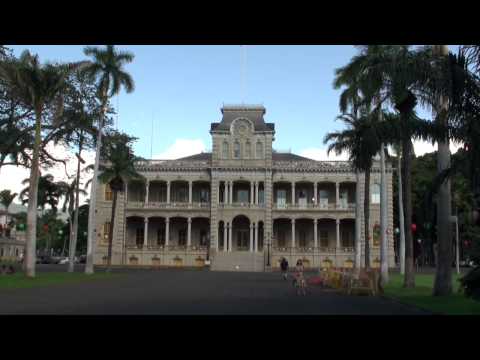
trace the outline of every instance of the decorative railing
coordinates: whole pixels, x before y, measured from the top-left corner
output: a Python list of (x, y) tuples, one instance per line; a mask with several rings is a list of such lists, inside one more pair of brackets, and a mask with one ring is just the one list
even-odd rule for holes
[(146, 247), (142, 244), (128, 244), (125, 246), (127, 250), (144, 250), (167, 251), (181, 251), (185, 252), (192, 251), (207, 251), (207, 245), (193, 245), (189, 246), (183, 245), (167, 245), (169, 246), (161, 245), (156, 245), (148, 244)]
[(356, 250), (352, 247), (339, 247), (341, 248), (330, 247), (276, 247), (272, 247), (273, 252), (288, 253), (324, 253), (335, 254), (352, 253)]
[(155, 209), (168, 209), (172, 208), (179, 209), (210, 209), (210, 202), (194, 202), (190, 203), (186, 202), (172, 202), (168, 203), (164, 202), (151, 202), (147, 203), (141, 202), (130, 202), (130, 200), (127, 204), (127, 208)]
[(263, 203), (259, 204), (241, 203), (219, 203), (218, 206), (218, 208), (249, 208), (253, 209), (258, 208), (265, 208), (266, 206), (267, 205)]
[(346, 210), (350, 211), (355, 209), (355, 203), (343, 204), (338, 204), (332, 203), (324, 204), (326, 203), (318, 204), (311, 203), (301, 204), (290, 204), (292, 203), (283, 204), (275, 203), (273, 207), (274, 210), (300, 210), (304, 209), (317, 210)]

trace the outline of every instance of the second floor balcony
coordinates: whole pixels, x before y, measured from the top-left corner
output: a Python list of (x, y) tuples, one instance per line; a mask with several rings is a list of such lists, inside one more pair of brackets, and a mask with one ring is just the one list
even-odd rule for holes
[(273, 210), (343, 210), (350, 211), (355, 209), (356, 184), (351, 182), (343, 182), (339, 183), (327, 182), (318, 183), (304, 182), (296, 182), (292, 183), (283, 181), (274, 183), (273, 190)]
[(154, 181), (145, 182), (133, 181), (129, 183), (126, 193), (127, 208), (132, 209), (165, 209), (169, 208), (182, 209), (210, 209), (210, 184), (205, 181)]

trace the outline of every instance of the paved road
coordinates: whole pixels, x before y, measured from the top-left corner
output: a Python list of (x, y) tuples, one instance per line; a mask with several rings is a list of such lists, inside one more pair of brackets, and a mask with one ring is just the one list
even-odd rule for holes
[[(165, 269), (154, 271), (130, 271), (111, 279), (72, 284), (63, 284), (39, 288), (0, 290), (0, 314), (87, 314), (98, 315), (109, 314), (144, 315), (148, 314), (169, 315), (275, 315), (282, 314), (299, 315), (322, 314), (334, 315), (339, 314), (393, 314), (403, 315), (426, 314), (425, 312), (380, 298), (368, 297), (348, 297), (314, 287), (306, 297), (296, 295), (290, 283), (280, 279), (279, 273), (250, 273), (214, 272), (198, 270)], [(38, 271), (51, 271), (52, 266), (40, 266)]]

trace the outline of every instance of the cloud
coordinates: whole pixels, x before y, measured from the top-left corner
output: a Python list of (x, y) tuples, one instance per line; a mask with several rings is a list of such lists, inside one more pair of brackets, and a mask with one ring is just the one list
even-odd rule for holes
[(327, 161), (344, 160), (348, 160), (348, 154), (346, 153), (342, 153), (341, 155), (337, 156), (334, 151), (330, 152), (329, 156), (328, 154), (327, 156), (327, 150), (324, 148), (308, 148), (303, 150), (298, 154), (301, 156), (309, 158), (314, 160), (321, 161)]
[[(308, 148), (300, 151), (299, 155), (302, 156), (319, 161), (333, 161), (342, 160), (340, 161), (348, 160), (348, 153), (342, 153), (339, 157), (332, 151), (328, 157), (325, 148)], [(433, 145), (431, 143), (422, 141), (414, 141), (414, 147), (415, 155), (419, 156), (436, 151), (438, 147), (437, 144)], [(464, 145), (455, 143), (450, 143), (450, 150), (452, 154), (456, 153), (458, 149)], [(394, 152), (393, 149), (389, 149), (391, 154), (395, 154), (395, 150)]]
[(206, 151), (206, 146), (202, 139), (176, 139), (174, 143), (161, 153), (154, 156), (154, 159), (171, 160), (180, 158), (200, 153)]
[[(427, 153), (431, 153), (432, 152), (437, 151), (438, 147), (436, 143), (433, 146), (431, 143), (422, 141), (416, 141), (413, 143), (414, 147), (415, 155), (417, 156), (421, 156)], [(464, 145), (450, 142), (450, 150), (452, 154), (456, 153), (458, 149), (462, 147)]]
[[(42, 175), (49, 174), (53, 175), (55, 181), (60, 181), (71, 182), (75, 176), (77, 168), (77, 161), (73, 151), (62, 145), (54, 145), (52, 142), (46, 145), (49, 152), (53, 157), (58, 159), (67, 160), (66, 167), (60, 163), (55, 164), (53, 167), (47, 168), (42, 168)], [(7, 188), (13, 192), (20, 193), (26, 186), (22, 185), (22, 181), (30, 176), (30, 169), (22, 167), (12, 166), (8, 165), (1, 168), (0, 171), (0, 191)], [(86, 163), (81, 166), (82, 170), (87, 165), (94, 163), (95, 155), (95, 151), (82, 151), (82, 157)], [(93, 175), (93, 173), (81, 173), (81, 185), (85, 184)], [(81, 196), (80, 203), (84, 203), (89, 196)], [(15, 198), (15, 203), (20, 203), (19, 198)], [(89, 187), (87, 191), (89, 194)]]

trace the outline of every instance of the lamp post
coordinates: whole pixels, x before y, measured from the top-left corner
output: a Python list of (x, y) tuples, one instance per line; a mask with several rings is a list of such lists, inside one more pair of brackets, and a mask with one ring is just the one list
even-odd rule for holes
[(270, 245), (271, 243), (270, 232), (267, 232), (267, 267), (270, 267)]
[(210, 248), (210, 244), (211, 238), (209, 233), (207, 236), (207, 248), (206, 259), (208, 265), (209, 263)]
[(396, 247), (395, 245), (396, 253), (396, 262), (399, 263), (400, 255), (399, 257), (400, 247), (400, 240), (399, 236), (400, 234), (400, 230), (397, 226), (394, 231), (396, 236), (397, 236)]

